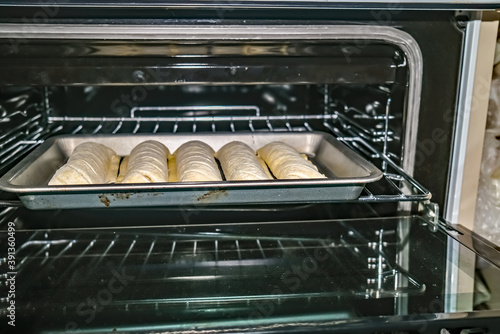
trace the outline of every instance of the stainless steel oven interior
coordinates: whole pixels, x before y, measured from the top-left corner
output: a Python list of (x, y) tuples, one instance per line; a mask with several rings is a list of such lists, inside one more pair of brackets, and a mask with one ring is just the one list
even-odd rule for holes
[[(381, 180), (367, 185), (357, 200), (317, 203), (305, 201), (299, 204), (222, 206), (207, 202), (189, 206), (134, 209), (108, 207), (73, 210), (26, 210), (14, 194), (1, 193), (2, 257), (7, 253), (8, 226), (16, 226), (16, 268), (8, 268), (8, 257), (2, 258), (1, 296), (9, 294), (8, 272), (16, 271), (16, 326), (35, 332), (59, 332), (246, 331), (271, 332), (324, 330), (387, 333), (400, 329), (410, 333), (468, 328), (497, 328), (499, 311), (487, 310), (488, 290), (477, 275), (475, 263), (496, 272), (494, 247), (465, 229), (445, 223), (439, 211), (447, 206), (457, 114), (456, 107), (466, 70), (467, 42), (474, 22), (464, 14), (447, 11), (398, 13), (388, 25), (370, 23), (368, 13), (349, 12), (350, 20), (331, 19), (346, 13), (313, 11), (303, 15), (291, 10), (278, 21), (256, 15), (243, 22), (238, 11), (230, 11), (214, 25), (210, 20), (144, 21), (91, 22), (79, 18), (29, 25), (13, 20), (0, 25), (0, 167), (2, 175), (47, 138), (63, 134), (97, 134), (284, 132), (325, 131), (376, 165), (385, 174)], [(0, 312), (6, 320), (11, 298), (0, 298)]]

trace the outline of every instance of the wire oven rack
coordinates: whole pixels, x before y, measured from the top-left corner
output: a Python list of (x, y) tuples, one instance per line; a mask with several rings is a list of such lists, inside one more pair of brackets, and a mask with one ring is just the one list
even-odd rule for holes
[[(29, 231), (18, 233), (19, 244), (16, 251), (17, 271), (16, 279), (18, 287), (17, 305), (21, 308), (25, 300), (37, 305), (37, 300), (57, 315), (76, 307), (80, 301), (101, 291), (104, 283), (109, 282), (118, 271), (132, 277), (126, 291), (115, 296), (109, 306), (120, 310), (173, 308), (181, 310), (210, 306), (218, 308), (238, 304), (248, 310), (255, 302), (270, 300), (278, 305), (297, 302), (312, 303), (327, 299), (346, 297), (360, 299), (392, 298), (423, 293), (426, 287), (396, 263), (396, 254), (401, 243), (394, 228), (365, 228), (361, 233), (347, 221), (339, 221), (334, 235), (310, 236), (295, 232), (289, 236), (281, 236), (283, 231), (259, 234), (259, 228), (250, 227), (244, 232), (233, 233), (230, 227), (197, 226), (190, 229), (163, 228), (125, 229)], [(293, 274), (297, 266), (305, 270), (303, 274)], [(0, 267), (6, 266), (6, 259), (0, 259)], [(0, 306), (7, 301), (0, 298)], [(64, 295), (64, 302), (57, 300)]]
[[(320, 114), (312, 114), (292, 115), (276, 109), (273, 114), (263, 115), (257, 105), (217, 105), (195, 106), (152, 106), (131, 108), (129, 116), (119, 117), (56, 116), (49, 104), (47, 87), (38, 93), (43, 97), (42, 103), (28, 103), (28, 99), (9, 112), (5, 106), (0, 109), (2, 116), (1, 123), (18, 124), (0, 132), (0, 167), (5, 168), (49, 137), (60, 134), (141, 133), (191, 132), (248, 131), (254, 132), (267, 131), (324, 131), (332, 133), (340, 140), (369, 159), (384, 171), (384, 178), (364, 189), (358, 201), (367, 202), (388, 202), (425, 201), (431, 198), (430, 193), (400, 167), (398, 163), (399, 157), (388, 149), (388, 144), (396, 138), (389, 124), (395, 117), (388, 112), (378, 113), (353, 107), (340, 100), (325, 99), (325, 110)], [(208, 114), (221, 111), (227, 114), (237, 111), (246, 111), (248, 115), (222, 116), (158, 116), (170, 112), (190, 112), (194, 115), (204, 112)], [(368, 120), (372, 122), (372, 127), (363, 126), (359, 121)], [(1, 204), (13, 205), (12, 201)]]

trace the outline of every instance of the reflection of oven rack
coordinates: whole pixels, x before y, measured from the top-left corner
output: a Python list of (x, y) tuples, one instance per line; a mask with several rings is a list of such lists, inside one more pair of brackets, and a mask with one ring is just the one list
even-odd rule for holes
[[(25, 94), (26, 98), (7, 110), (13, 101), (4, 101), (3, 120), (6, 124), (20, 124), (0, 134), (3, 143), (0, 147), (0, 166), (11, 166), (8, 161), (14, 161), (50, 136), (61, 134), (141, 133), (166, 133), (206, 131), (210, 132), (225, 131), (322, 131), (334, 133), (336, 137), (369, 159), (385, 172), (384, 178), (365, 188), (359, 200), (365, 202), (381, 202), (424, 201), (430, 199), (430, 193), (399, 167), (400, 154), (390, 149), (391, 142), (400, 142), (401, 136), (397, 122), (402, 122), (390, 114), (390, 99), (382, 104), (379, 100), (387, 97), (385, 92), (370, 88), (377, 93), (371, 101), (362, 108), (340, 100), (330, 98), (333, 94), (326, 85), (318, 90), (324, 96), (322, 114), (294, 114), (287, 111), (286, 99), (278, 88), (271, 88), (262, 95), (274, 93), (272, 98), (278, 109), (263, 113), (258, 105), (215, 105), (193, 106), (142, 106), (130, 108), (128, 116), (58, 116), (49, 103), (50, 92), (47, 88), (39, 92), (33, 88), (31, 95)], [(43, 102), (37, 104), (30, 103), (37, 95)], [(16, 203), (6, 202), (11, 205)]]
[[(59, 308), (74, 308), (87, 295), (97, 294), (120, 271), (131, 277), (127, 290), (115, 296), (108, 307), (123, 308), (194, 307), (201, 304), (224, 308), (234, 304), (245, 307), (256, 301), (269, 300), (278, 304), (299, 302), (303, 303), (347, 297), (366, 299), (401, 296), (422, 293), (426, 287), (395, 263), (399, 242), (394, 230), (374, 229), (372, 237), (363, 236), (346, 223), (341, 234), (333, 238), (262, 236), (242, 235), (214, 230), (194, 233), (169, 231), (161, 228), (137, 231), (129, 229), (115, 231), (67, 230), (23, 232), (16, 254), (17, 264), (18, 300), (25, 298), (43, 303), (44, 307), (60, 313)], [(59, 292), (47, 303), (46, 289)], [(165, 286), (164, 293), (158, 293), (158, 286)], [(65, 302), (58, 303), (58, 296), (64, 296)], [(0, 259), (3, 266), (6, 259)]]

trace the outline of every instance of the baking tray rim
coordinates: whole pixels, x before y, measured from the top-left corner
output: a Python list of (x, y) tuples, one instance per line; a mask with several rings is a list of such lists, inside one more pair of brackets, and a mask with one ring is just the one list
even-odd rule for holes
[[(55, 144), (56, 140), (76, 138), (89, 138), (104, 137), (117, 138), (121, 135), (106, 134), (97, 136), (93, 135), (62, 135), (50, 137), (13, 167), (0, 178), (0, 189), (8, 192), (24, 194), (71, 193), (136, 192), (171, 190), (181, 189), (186, 190), (217, 189), (242, 188), (266, 188), (325, 187), (359, 185), (377, 181), (383, 177), (383, 172), (344, 144), (328, 133), (317, 131), (306, 132), (321, 136), (347, 156), (350, 160), (366, 170), (369, 175), (352, 177), (342, 177), (338, 179), (298, 179), (282, 180), (276, 179), (272, 180), (234, 181), (200, 182), (168, 182), (162, 183), (118, 184), (82, 185), (50, 186), (29, 186), (12, 184), (12, 181)], [(210, 136), (216, 136), (239, 135), (231, 132), (225, 133), (209, 133)], [(172, 136), (172, 134), (140, 134), (140, 136), (156, 137), (161, 136)], [(174, 135), (189, 137), (195, 140), (196, 134), (186, 133)], [(269, 135), (277, 133), (264, 132), (253, 135)], [(292, 135), (288, 131), (281, 135)], [(123, 134), (128, 137), (134, 135), (128, 134)], [(243, 135), (251, 133), (239, 133)], [(303, 134), (299, 132), (294, 135)]]

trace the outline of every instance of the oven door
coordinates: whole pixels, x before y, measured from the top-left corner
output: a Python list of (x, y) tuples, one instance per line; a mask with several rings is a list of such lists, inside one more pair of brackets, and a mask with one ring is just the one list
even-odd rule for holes
[[(107, 221), (107, 226), (98, 228), (56, 228), (48, 230), (19, 230), (15, 232), (17, 269), (5, 273), (2, 294), (11, 298), (2, 302), (6, 329), (11, 321), (22, 332), (150, 333), (155, 332), (195, 333), (244, 331), (269, 333), (289, 331), (309, 333), (316, 331), (371, 333), (398, 331), (435, 333), (444, 328), (453, 334), (457, 329), (474, 328), (493, 329), (500, 325), (499, 311), (484, 310), (490, 292), (477, 274), (473, 262), (479, 262), (482, 270), (498, 278), (500, 270), (489, 261), (499, 254), (489, 245), (466, 232), (437, 227), (418, 216), (388, 218), (338, 219), (302, 221), (212, 223), (125, 227), (142, 219), (153, 225), (169, 220), (169, 212), (158, 210), (107, 212), (99, 219)], [(70, 221), (81, 226), (100, 216), (99, 212), (64, 212), (56, 214), (37, 214), (30, 218)], [(462, 282), (474, 283), (450, 293), (446, 270), (458, 271)], [(446, 312), (452, 299), (471, 300), (470, 304), (459, 312)], [(14, 222), (18, 226), (30, 217), (21, 214)], [(453, 249), (458, 258), (449, 262), (448, 249)], [(477, 252), (489, 251), (487, 258)]]

